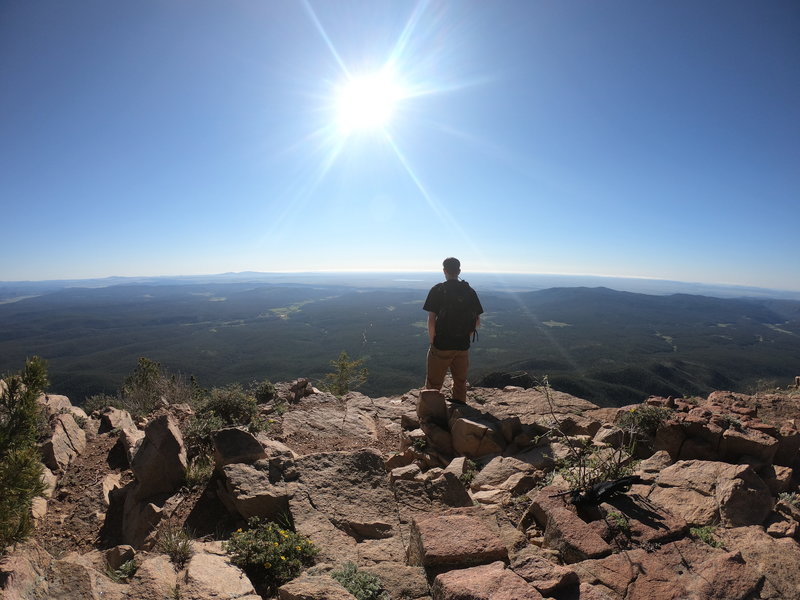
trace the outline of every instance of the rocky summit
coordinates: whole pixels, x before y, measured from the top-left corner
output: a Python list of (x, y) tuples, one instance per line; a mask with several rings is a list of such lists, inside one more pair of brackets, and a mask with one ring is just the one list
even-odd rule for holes
[[(207, 478), (197, 478), (198, 459), (188, 448), (197, 407), (165, 402), (153, 413), (136, 419), (123, 409), (109, 408), (87, 414), (64, 397), (50, 394), (38, 398), (51, 430), (41, 445), (47, 491), (32, 504), (37, 527), (30, 540), (7, 549), (0, 563), (0, 597), (6, 600), (188, 600), (280, 598), (286, 600), (377, 598), (400, 600), (524, 600), (800, 599), (800, 496), (797, 492), (800, 455), (800, 393), (788, 390), (754, 396), (718, 391), (705, 398), (651, 398), (642, 404), (612, 410), (548, 388), (471, 388), (467, 404), (454, 403), (435, 390), (413, 390), (399, 397), (371, 398), (352, 391), (339, 399), (301, 380), (276, 386), (276, 397), (258, 406), (260, 428), (222, 426), (211, 431)], [(258, 523), (275, 522), (274, 532), (314, 558), (271, 586), (235, 559), (232, 541)], [(336, 576), (346, 564), (363, 579)], [(277, 567), (261, 555), (262, 576)], [(379, 583), (368, 595), (363, 577)]]

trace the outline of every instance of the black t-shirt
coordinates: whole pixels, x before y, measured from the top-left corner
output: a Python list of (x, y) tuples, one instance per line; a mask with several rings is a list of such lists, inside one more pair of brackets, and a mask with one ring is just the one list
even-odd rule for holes
[[(476, 292), (465, 282), (453, 279), (435, 285), (429, 292), (423, 307), (425, 311), (439, 314), (444, 305), (445, 287), (456, 289), (458, 287), (463, 286), (460, 292), (466, 291), (471, 309), (477, 316), (484, 312)], [(443, 337), (438, 330), (435, 335), (433, 345), (440, 350), (467, 350), (470, 346), (470, 337), (468, 333), (454, 337)]]

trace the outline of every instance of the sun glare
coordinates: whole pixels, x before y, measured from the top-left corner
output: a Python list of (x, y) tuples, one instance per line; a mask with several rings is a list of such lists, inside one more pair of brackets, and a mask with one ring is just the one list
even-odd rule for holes
[(358, 131), (381, 129), (385, 128), (391, 120), (398, 102), (403, 96), (403, 89), (390, 73), (380, 72), (373, 74), (351, 79), (340, 88), (337, 95), (337, 120), (340, 131), (346, 135)]

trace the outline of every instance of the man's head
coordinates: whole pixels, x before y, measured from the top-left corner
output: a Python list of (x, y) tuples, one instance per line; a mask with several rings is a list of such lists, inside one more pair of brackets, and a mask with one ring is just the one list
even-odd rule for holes
[(460, 262), (457, 258), (451, 257), (447, 257), (443, 262), (443, 268), (445, 275), (449, 278), (453, 278), (457, 277), (460, 273)]

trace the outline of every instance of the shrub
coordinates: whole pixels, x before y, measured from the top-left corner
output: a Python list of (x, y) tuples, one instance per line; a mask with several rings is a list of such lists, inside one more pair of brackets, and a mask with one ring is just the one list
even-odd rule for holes
[(561, 437), (567, 445), (569, 452), (565, 458), (557, 462), (556, 468), (568, 483), (571, 491), (583, 491), (600, 482), (614, 480), (632, 473), (632, 456), (636, 442), (636, 436), (627, 431), (625, 442), (615, 449), (594, 447), (589, 440), (575, 441), (563, 432), (560, 421), (555, 408), (548, 379), (546, 375), (538, 388), (544, 395), (550, 411), (551, 431)]
[(255, 397), (244, 390), (240, 384), (232, 384), (221, 388), (213, 388), (201, 406), (199, 412), (205, 414), (212, 414), (220, 418), (226, 425), (247, 425), (258, 415), (258, 407)]
[(165, 528), (158, 534), (157, 548), (169, 557), (172, 562), (180, 569), (184, 567), (193, 554), (192, 541), (187, 532), (183, 528), (173, 525)]
[(782, 492), (778, 494), (778, 500), (786, 503), (792, 506), (796, 507), (800, 507), (800, 496), (795, 492)]
[(189, 460), (185, 475), (185, 485), (190, 491), (206, 485), (212, 477), (214, 469), (214, 462), (211, 456), (207, 454), (201, 454)]
[(311, 540), (273, 522), (264, 522), (257, 517), (249, 519), (246, 530), (240, 529), (233, 533), (225, 546), (227, 552), (231, 557), (231, 562), (243, 569), (254, 583), (272, 592), (284, 583), (298, 576), (303, 568), (312, 565), (318, 551)]
[(380, 578), (376, 575), (358, 570), (357, 566), (353, 562), (348, 562), (340, 568), (331, 572), (331, 577), (336, 580), (358, 600), (389, 600), (390, 596), (384, 589)]
[(275, 385), (266, 379), (262, 381), (255, 381), (250, 384), (248, 391), (254, 396), (257, 403), (260, 404), (264, 404), (270, 401), (275, 397), (276, 391)]
[(125, 562), (117, 569), (113, 569), (110, 565), (106, 565), (106, 575), (113, 581), (119, 583), (124, 583), (130, 580), (135, 574), (138, 569), (138, 565), (135, 560), (130, 560)]
[(115, 395), (101, 394), (88, 397), (84, 403), (84, 408), (88, 413), (110, 406), (128, 411), (135, 418), (147, 416), (164, 402), (171, 404), (186, 403), (195, 405), (201, 391), (193, 377), (186, 379), (182, 374), (170, 374), (157, 362), (145, 357), (140, 357), (133, 373), (126, 377), (121, 387)]
[(0, 384), (0, 491), (0, 554), (11, 544), (24, 540), (32, 531), (31, 504), (34, 497), (43, 493), (42, 468), (36, 443), (39, 432), (41, 411), (36, 400), (48, 384), (45, 362), (37, 357), (27, 360), (21, 373), (4, 377), (4, 384)]
[(212, 389), (188, 425), (186, 430), (185, 439), (190, 456), (209, 454), (213, 451), (212, 435), (214, 431), (231, 426), (247, 426), (251, 433), (269, 428), (267, 422), (258, 418), (258, 407), (255, 397), (247, 392), (238, 384), (233, 384), (225, 387)]
[(630, 523), (626, 517), (623, 514), (616, 511), (611, 511), (605, 516), (613, 528), (625, 533), (630, 533), (631, 528)]
[(326, 390), (338, 397), (345, 395), (351, 390), (355, 389), (367, 381), (368, 370), (362, 367), (363, 360), (350, 360), (348, 353), (342, 350), (338, 358), (329, 362), (335, 370), (333, 372), (326, 374), (321, 385), (322, 389)]
[(715, 548), (720, 548), (724, 544), (715, 536), (716, 526), (707, 525), (702, 527), (694, 527), (690, 528), (690, 534), (698, 540)]
[(460, 477), (461, 482), (463, 483), (465, 487), (469, 487), (477, 474), (480, 470), (480, 465), (472, 459), (466, 459), (464, 463), (464, 468), (461, 476)]
[(660, 425), (670, 417), (673, 412), (671, 409), (662, 407), (643, 404), (638, 407), (622, 414), (618, 420), (618, 425), (621, 429), (652, 438), (654, 437)]

